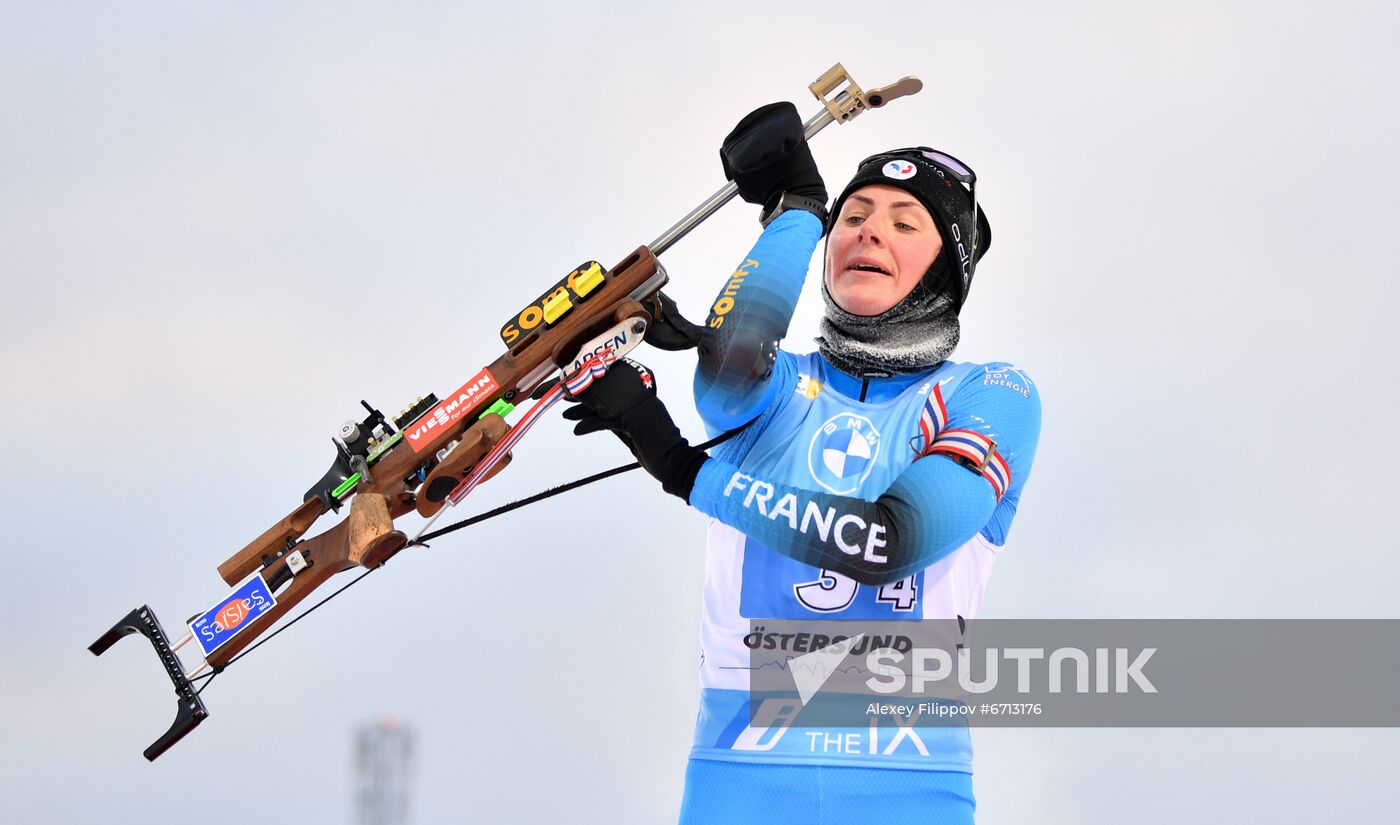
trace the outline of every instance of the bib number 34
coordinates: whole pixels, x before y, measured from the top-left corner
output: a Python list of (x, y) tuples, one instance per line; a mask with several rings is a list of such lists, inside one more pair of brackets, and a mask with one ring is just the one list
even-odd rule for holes
[[(860, 587), (859, 583), (848, 577), (823, 569), (817, 580), (794, 585), (794, 596), (807, 608), (813, 611), (826, 613), (842, 611), (853, 603)], [(892, 610), (899, 612), (912, 611), (917, 602), (917, 586), (912, 575), (897, 581), (881, 585), (876, 595), (876, 601), (890, 604)]]

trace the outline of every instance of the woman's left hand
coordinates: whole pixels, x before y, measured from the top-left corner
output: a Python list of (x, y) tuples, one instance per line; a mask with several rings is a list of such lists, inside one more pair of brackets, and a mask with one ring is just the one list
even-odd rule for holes
[(575, 399), (579, 404), (564, 411), (563, 418), (576, 422), (574, 433), (580, 435), (606, 430), (613, 431), (631, 451), (645, 470), (661, 482), (664, 490), (687, 501), (701, 467), (709, 457), (704, 451), (691, 446), (679, 431), (666, 408), (657, 395), (653, 374), (644, 366), (629, 359), (621, 359), (610, 366), (607, 372), (596, 380)]

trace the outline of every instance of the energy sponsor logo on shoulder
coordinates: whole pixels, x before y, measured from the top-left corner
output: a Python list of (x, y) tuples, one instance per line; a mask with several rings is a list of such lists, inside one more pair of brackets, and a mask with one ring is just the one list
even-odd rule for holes
[(1033, 383), (1019, 368), (1009, 364), (984, 366), (984, 385), (1005, 387), (1029, 399)]
[(813, 479), (825, 489), (839, 495), (849, 495), (859, 489), (871, 472), (879, 451), (880, 435), (873, 423), (866, 417), (850, 413), (841, 413), (827, 420), (810, 441), (808, 466)]

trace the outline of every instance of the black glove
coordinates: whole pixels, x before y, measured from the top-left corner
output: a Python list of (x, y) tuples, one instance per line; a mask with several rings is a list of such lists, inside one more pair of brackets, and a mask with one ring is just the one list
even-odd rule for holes
[(697, 475), (708, 457), (704, 451), (691, 446), (681, 434), (656, 394), (654, 378), (647, 368), (629, 359), (622, 359), (611, 366), (605, 375), (595, 381), (575, 399), (581, 403), (564, 411), (563, 418), (578, 422), (573, 430), (577, 436), (610, 429), (626, 444), (643, 468), (662, 483), (663, 489), (687, 502)]
[(743, 118), (724, 140), (720, 153), (725, 176), (737, 184), (739, 194), (745, 201), (763, 206), (765, 214), (772, 212), (784, 191), (826, 203), (827, 193), (823, 181), (804, 137), (802, 123), (795, 106), (787, 101), (761, 107)]
[(707, 328), (689, 321), (680, 312), (677, 303), (663, 292), (659, 292), (649, 303), (653, 318), (644, 335), (645, 342), (660, 349), (670, 351), (681, 351), (694, 348), (700, 345), (708, 332)]

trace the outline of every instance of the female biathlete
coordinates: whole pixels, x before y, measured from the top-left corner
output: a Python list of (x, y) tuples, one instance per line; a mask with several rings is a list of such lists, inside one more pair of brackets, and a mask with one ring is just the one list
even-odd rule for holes
[[(680, 818), (682, 823), (972, 823), (971, 746), (966, 725), (928, 727), (881, 738), (858, 720), (842, 736), (791, 727), (789, 715), (762, 713), (750, 703), (748, 634), (763, 620), (856, 620), (867, 622), (970, 618), (977, 613), (992, 566), (1004, 545), (1035, 454), (1041, 419), (1038, 391), (1024, 370), (1007, 363), (961, 363), (948, 360), (959, 340), (959, 313), (991, 236), (971, 169), (951, 155), (922, 147), (885, 152), (865, 159), (827, 212), (825, 189), (792, 104), (773, 104), (746, 116), (725, 140), (720, 156), (743, 199), (762, 206), (763, 233), (721, 290), (700, 336), (694, 398), (711, 434), (739, 430), (709, 454), (687, 444), (656, 394), (650, 374), (628, 361), (619, 362), (566, 412), (580, 434), (606, 429), (616, 432), (663, 488), (710, 516), (702, 622), (702, 697)], [(817, 352), (799, 355), (780, 349), (814, 250), (824, 235), (824, 312)]]

